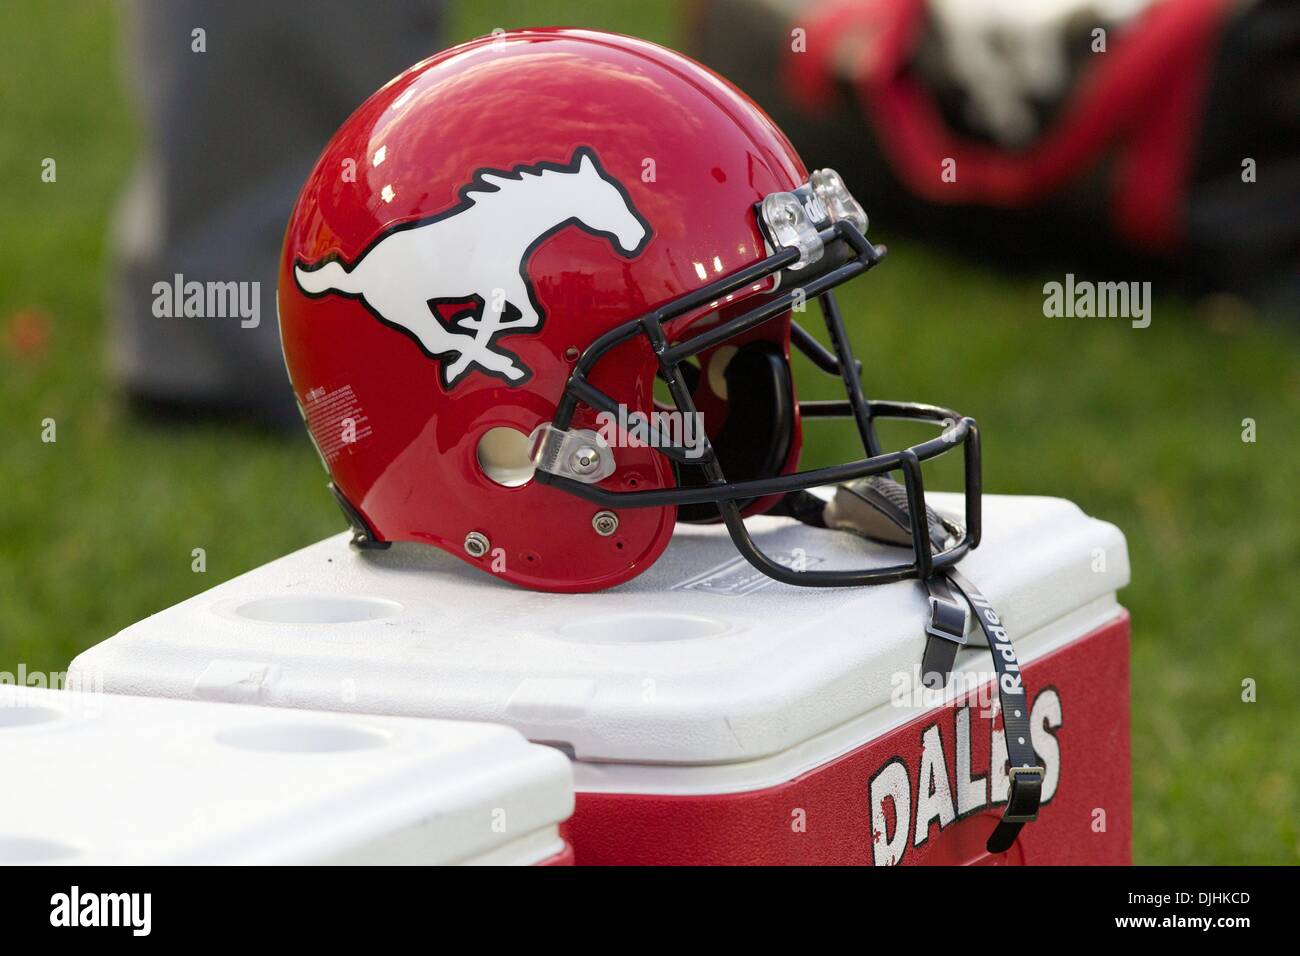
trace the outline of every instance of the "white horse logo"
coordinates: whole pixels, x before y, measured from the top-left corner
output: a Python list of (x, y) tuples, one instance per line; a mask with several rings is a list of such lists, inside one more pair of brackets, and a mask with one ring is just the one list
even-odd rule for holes
[[(593, 151), (583, 146), (563, 165), (544, 163), (507, 170), (481, 170), (460, 193), (460, 203), (432, 217), (400, 224), (385, 231), (350, 265), (333, 256), (313, 265), (295, 264), (296, 284), (309, 296), (336, 294), (359, 298), (378, 319), (411, 336), (428, 356), (438, 361), (443, 386), (449, 388), (474, 367), (517, 386), (531, 375), (514, 354), (493, 346), (500, 335), (540, 329), (544, 319), (527, 274), (527, 259), (543, 239), (571, 224), (609, 240), (626, 259), (639, 255), (652, 235), (620, 183), (604, 173)], [(464, 302), (465, 308), (445, 320), (436, 307)]]

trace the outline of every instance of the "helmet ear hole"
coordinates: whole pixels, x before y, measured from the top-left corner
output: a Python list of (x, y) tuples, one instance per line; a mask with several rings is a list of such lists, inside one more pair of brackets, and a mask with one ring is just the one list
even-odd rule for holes
[(708, 365), (708, 372), (706, 380), (710, 390), (715, 396), (725, 402), (729, 395), (729, 388), (727, 378), (727, 374), (738, 351), (736, 346), (724, 345), (717, 348), (710, 357)]
[[(710, 360), (708, 375), (715, 396), (724, 400), (726, 414), (720, 426), (711, 430), (710, 439), (724, 473), (730, 482), (778, 476), (788, 457), (794, 432), (794, 396), (791, 372), (780, 345), (769, 341), (754, 341), (741, 346), (720, 348)], [(718, 520), (716, 504), (679, 506), (679, 520), (694, 522)], [(679, 485), (696, 486), (704, 482), (697, 468), (679, 469)], [(736, 502), (743, 508), (748, 502)]]
[(505, 487), (520, 487), (532, 480), (535, 470), (530, 455), (530, 437), (512, 427), (498, 426), (486, 430), (479, 440), (476, 453), (479, 467), (490, 480)]

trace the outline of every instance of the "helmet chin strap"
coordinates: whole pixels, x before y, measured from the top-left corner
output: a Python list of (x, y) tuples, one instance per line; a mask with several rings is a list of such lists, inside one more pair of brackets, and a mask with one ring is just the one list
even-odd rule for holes
[[(1010, 791), (1003, 817), (986, 842), (989, 853), (1001, 853), (1010, 848), (1024, 823), (1036, 819), (1045, 774), (1032, 748), (1027, 697), (1016, 652), (997, 613), (980, 592), (953, 567), (922, 582), (928, 591), (931, 615), (926, 627), (927, 640), (922, 662), (923, 681), (930, 689), (946, 687), (958, 649), (968, 644), (966, 634), (971, 610), (989, 645), (995, 669), (1009, 761)], [(890, 545), (911, 546), (909, 513), (906, 488), (887, 476), (877, 475), (839, 485), (829, 503), (806, 491), (789, 494), (777, 511), (810, 525), (846, 531)], [(935, 553), (948, 549), (960, 535), (962, 528), (926, 506), (927, 524)]]

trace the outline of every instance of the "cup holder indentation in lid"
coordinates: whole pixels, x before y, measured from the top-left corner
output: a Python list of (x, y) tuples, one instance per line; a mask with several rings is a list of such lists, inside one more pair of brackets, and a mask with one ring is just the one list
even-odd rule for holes
[(272, 753), (337, 753), (370, 749), (386, 746), (390, 741), (390, 736), (383, 731), (354, 725), (305, 723), (255, 724), (224, 729), (216, 735), (216, 740), (224, 745), (240, 749)]
[(240, 604), (232, 611), (236, 616), (253, 621), (284, 624), (316, 624), (355, 623), (376, 620), (397, 615), (403, 610), (402, 605), (388, 599), (360, 596), (313, 595), (282, 595), (251, 599)]
[(20, 836), (0, 833), (0, 864), (35, 864), (60, 861), (79, 855), (82, 851), (73, 845), (45, 838)]
[(54, 707), (36, 706), (16, 706), (10, 703), (0, 705), (0, 732), (6, 729), (33, 726), (58, 721), (64, 717), (64, 712)]

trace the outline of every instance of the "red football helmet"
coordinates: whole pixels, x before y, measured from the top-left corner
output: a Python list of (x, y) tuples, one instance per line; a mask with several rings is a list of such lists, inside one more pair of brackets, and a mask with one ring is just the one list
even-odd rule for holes
[[(748, 98), (698, 63), (648, 42), (590, 31), (555, 29), (501, 33), (448, 50), (404, 72), (367, 100), (334, 136), (307, 180), (288, 226), (280, 271), (279, 308), (284, 353), (295, 393), (360, 547), (381, 547), (398, 540), (429, 543), (517, 584), (552, 591), (587, 591), (622, 583), (655, 562), (678, 520), (723, 520), (744, 557), (778, 580), (821, 587), (927, 577), (957, 561), (979, 538), (978, 441), (974, 423), (942, 408), (867, 401), (831, 288), (870, 269), (885, 252), (864, 239), (868, 219), (833, 170), (808, 173), (788, 140)], [(912, 563), (865, 570), (801, 570), (764, 555), (745, 529), (744, 516), (776, 511), (819, 524), (854, 524), (842, 504), (838, 518), (808, 488), (900, 471), (906, 481), (874, 496), (913, 549)], [(850, 416), (867, 455), (847, 464), (798, 473), (801, 416)], [(919, 463), (963, 443), (967, 465), (965, 527), (926, 513)], [(791, 343), (846, 386), (845, 401), (798, 403), (789, 364)], [(882, 455), (871, 424), (876, 417), (922, 418), (944, 425), (939, 438)], [(835, 349), (828, 351), (791, 320), (808, 299), (817, 299)], [(656, 401), (656, 377), (668, 391)]]

